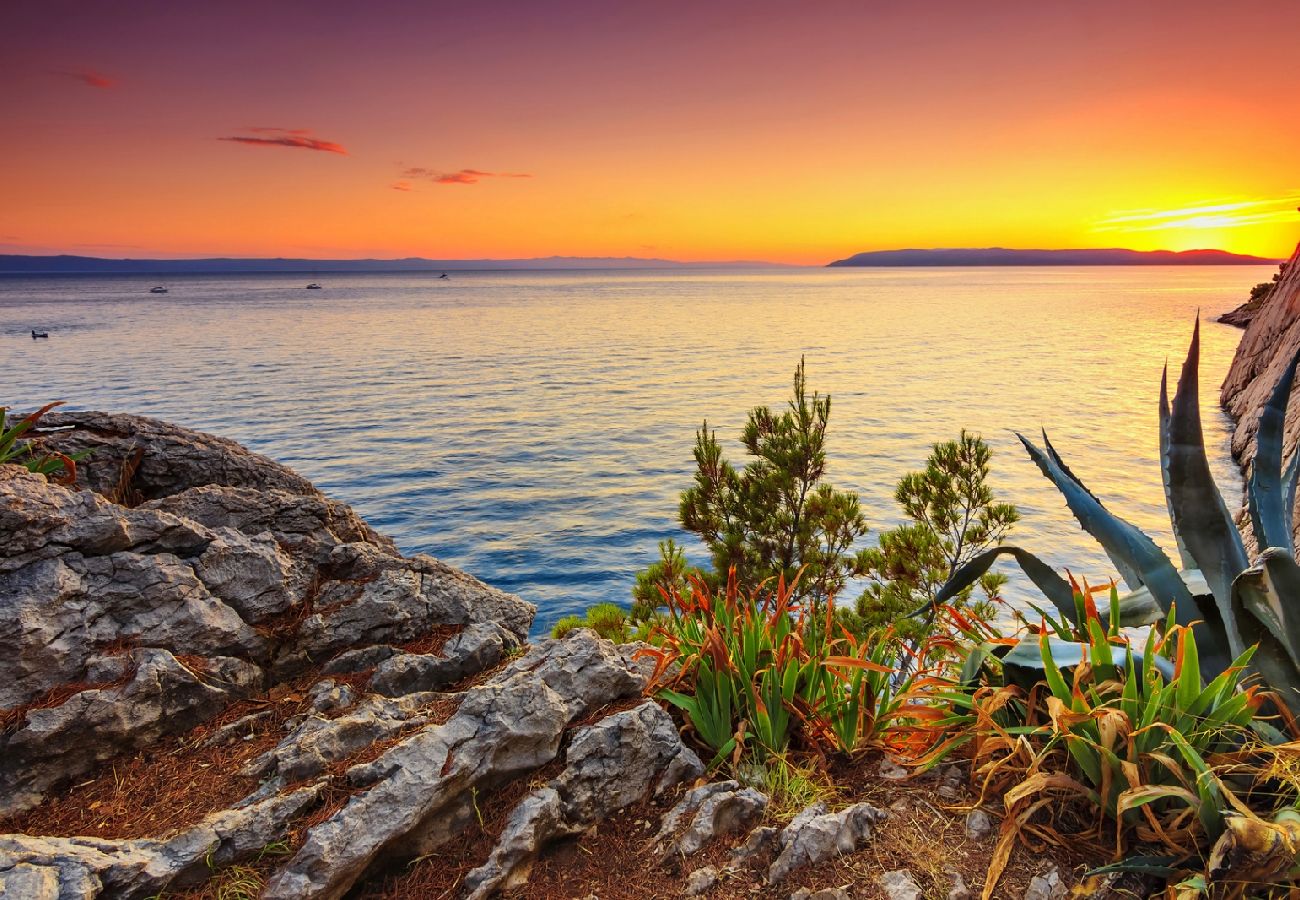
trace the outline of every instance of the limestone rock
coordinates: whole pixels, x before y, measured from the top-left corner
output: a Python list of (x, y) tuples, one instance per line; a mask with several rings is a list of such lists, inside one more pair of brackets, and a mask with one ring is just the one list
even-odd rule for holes
[(818, 802), (808, 807), (792, 820), (778, 838), (780, 853), (769, 869), (768, 880), (774, 884), (782, 881), (797, 869), (820, 862), (833, 856), (854, 852), (872, 838), (871, 826), (885, 821), (889, 815), (864, 801), (834, 813), (828, 812), (824, 803)]
[(740, 866), (748, 863), (768, 853), (777, 847), (780, 833), (780, 829), (772, 826), (760, 826), (751, 831), (744, 843), (734, 848), (730, 854), (730, 863), (734, 866)]
[(886, 872), (880, 877), (879, 881), (889, 900), (923, 900), (924, 894), (911, 872), (905, 869)]
[(130, 653), (132, 671), (125, 684), (94, 687), (75, 693), (56, 707), (28, 710), (17, 729), (0, 737), (0, 814), (11, 814), (34, 806), (47, 790), (61, 782), (89, 771), (93, 766), (122, 752), (147, 746), (165, 733), (189, 728), (215, 714), (233, 700), (247, 695), (260, 686), (261, 676), (256, 667), (239, 659), (220, 657), (205, 659), (202, 671), (193, 671), (166, 650), (142, 649)]
[[(1300, 348), (1300, 245), (1287, 263), (1286, 272), (1254, 315), (1241, 338), (1221, 391), (1221, 402), (1236, 421), (1231, 444), (1233, 454), (1243, 466), (1254, 458), (1259, 414), (1285, 369)], [(1284, 431), (1284, 458), (1290, 458), (1300, 444), (1300, 404), (1292, 403), (1286, 417)], [(1300, 534), (1300, 516), (1295, 516), (1296, 531)]]
[(1053, 866), (1046, 871), (1032, 878), (1024, 894), (1024, 900), (1061, 900), (1069, 895), (1069, 891), (1063, 881), (1057, 868)]
[(439, 655), (400, 654), (380, 662), (370, 683), (371, 689), (388, 696), (397, 696), (411, 692), (439, 690), (453, 684), (470, 674), (485, 670), (499, 663), (508, 652), (519, 645), (518, 637), (495, 622), (481, 622), (470, 625), (447, 641)]
[(443, 725), (426, 728), (397, 744), (373, 762), (351, 769), (348, 779), (365, 788), (332, 817), (311, 829), (302, 848), (267, 884), (265, 899), (306, 897), (339, 898), (381, 857), (412, 858), (439, 846), (472, 819), (471, 791), (489, 790), (549, 762), (557, 753), (564, 730), (570, 722), (613, 700), (638, 693), (645, 687), (647, 672), (631, 660), (631, 652), (581, 632), (565, 640), (543, 642), (483, 684), (468, 691), (454, 716)]
[(845, 887), (838, 887), (834, 888), (827, 888), (814, 891), (807, 888), (800, 888), (791, 895), (790, 900), (851, 900), (851, 896)]
[(992, 819), (984, 809), (976, 808), (967, 815), (965, 830), (968, 837), (974, 841), (984, 841), (993, 831), (994, 825)]
[(272, 841), (284, 836), (286, 823), (317, 798), (324, 784), (316, 784), (257, 804), (213, 814), (195, 826), (166, 839), (107, 840), (88, 837), (54, 838), (19, 835), (0, 835), (0, 872), (22, 866), (57, 872), (58, 897), (97, 897), (101, 888), (106, 896), (131, 900), (157, 895), (164, 890), (194, 884), (206, 878), (213, 866), (222, 866), (254, 855)]
[[(398, 653), (397, 645), (421, 639), (439, 627), (465, 627), (442, 666), (462, 677), (492, 665), (527, 636), (535, 608), (426, 556), (406, 558), (343, 504), (328, 498), (290, 470), (223, 439), (140, 417), (89, 413), (49, 413), (34, 436), (60, 452), (89, 451), (72, 489), (15, 466), (0, 466), (0, 661), (0, 710), (9, 719), (0, 733), (0, 816), (27, 809), (52, 789), (115, 754), (141, 747), (211, 717), (231, 701), (346, 656), (336, 672), (366, 671)], [(314, 700), (316, 714), (332, 714), (352, 703), (345, 690)], [(389, 685), (394, 696), (419, 689), (420, 677)]]
[(683, 893), (687, 896), (698, 896), (706, 893), (714, 887), (719, 879), (719, 872), (714, 866), (707, 866), (690, 873), (687, 877)]
[(962, 874), (954, 869), (950, 869), (945, 873), (948, 875), (951, 885), (947, 895), (947, 900), (973, 900), (974, 896), (973, 892), (966, 883)]

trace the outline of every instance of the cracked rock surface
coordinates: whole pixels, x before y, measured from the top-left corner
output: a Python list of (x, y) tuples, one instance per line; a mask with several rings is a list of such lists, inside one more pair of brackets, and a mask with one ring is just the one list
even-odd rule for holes
[(116, 754), (138, 749), (211, 718), (231, 703), (310, 671), (342, 653), (380, 652), (402, 659), (401, 647), (440, 628), (458, 630), (442, 651), (418, 655), (404, 677), (390, 677), (383, 692), (396, 697), (430, 685), (444, 686), (495, 664), (526, 638), (534, 607), (426, 556), (404, 557), (344, 504), (323, 495), (301, 476), (228, 440), (136, 416), (88, 412), (48, 414), (34, 435), (51, 450), (88, 453), (73, 487), (58, 486), (17, 466), (0, 466), (0, 647), (0, 817), (19, 813)]

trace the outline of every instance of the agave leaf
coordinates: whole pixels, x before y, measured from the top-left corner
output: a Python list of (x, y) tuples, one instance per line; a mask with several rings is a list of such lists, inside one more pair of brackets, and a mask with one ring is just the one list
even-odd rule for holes
[(1289, 511), (1285, 507), (1286, 498), (1282, 478), (1283, 435), (1286, 410), (1300, 355), (1296, 355), (1282, 375), (1261, 412), (1256, 439), (1256, 451), (1248, 484), (1248, 507), (1256, 539), (1261, 547), (1280, 547), (1290, 550), (1292, 546)]
[(1145, 584), (1141, 571), (1142, 565), (1135, 557), (1126, 534), (1126, 530), (1138, 531), (1133, 526), (1110, 513), (1101, 502), (1071, 471), (1052, 445), (1044, 429), (1042, 433), (1045, 451), (1040, 450), (1019, 433), (1017, 435), (1031, 457), (1046, 477), (1054, 483), (1064, 496), (1068, 506), (1083, 528), (1099, 542), (1127, 585), (1133, 590)]
[(1173, 520), (1189, 551), (1212, 589), (1221, 624), (1227, 636), (1229, 658), (1238, 655), (1244, 646), (1231, 613), (1232, 582), (1249, 566), (1242, 540), (1213, 479), (1205, 450), (1199, 407), (1198, 367), (1199, 363), (1199, 318), (1173, 401), (1169, 426), (1169, 474), (1171, 487), (1170, 500)]
[[(1026, 690), (1032, 689), (1034, 685), (1048, 679), (1050, 668), (1045, 661), (1040, 638), (1027, 638), (1017, 643), (1003, 658), (1003, 683), (1016, 685)], [(1063, 672), (1088, 661), (1088, 650), (1078, 642), (1042, 637), (1053, 665)], [(1148, 664), (1154, 667), (1168, 681), (1173, 681), (1174, 667), (1170, 661), (1154, 654), (1146, 656), (1138, 651), (1112, 645), (1110, 649), (1113, 663), (1121, 672), (1127, 668), (1128, 656), (1131, 651), (1137, 666)]]
[[(1073, 622), (1076, 618), (1072, 589), (1067, 580), (1063, 578), (1050, 566), (1033, 553), (1013, 545), (1002, 545), (983, 552), (955, 570), (935, 596), (935, 604), (942, 604), (950, 600), (975, 583), (988, 571), (1000, 555), (1012, 555), (1022, 570), (1045, 596)], [(931, 608), (927, 603), (919, 612)]]
[[(1293, 454), (1284, 476), (1285, 491), (1284, 504), (1284, 510), (1287, 518), (1288, 534), (1294, 535), (1294, 511), (1297, 493), (1297, 484), (1300, 479), (1300, 447)], [(1290, 545), (1294, 554), (1295, 548), (1293, 536)]]
[[(1122, 627), (1129, 627), (1156, 623), (1164, 614), (1148, 587), (1142, 587), (1119, 598), (1119, 602), (1124, 612), (1120, 623)], [(1202, 573), (1194, 568), (1181, 571), (1178, 574), (1194, 600), (1200, 603), (1213, 603), (1213, 595)]]
[(1185, 542), (1179, 530), (1179, 525), (1174, 513), (1169, 465), (1169, 452), (1170, 440), (1169, 435), (1171, 415), (1168, 398), (1168, 369), (1167, 364), (1162, 371), (1159, 406), (1159, 447), (1161, 472), (1167, 507), (1183, 570), (1196, 569), (1195, 563), (1187, 549)]
[(1234, 582), (1232, 602), (1243, 640), (1259, 646), (1252, 662), (1254, 667), (1280, 696), (1293, 713), (1300, 714), (1300, 620), (1294, 604), (1300, 596), (1300, 568), (1289, 554), (1271, 547), (1263, 555), (1259, 564), (1244, 571)]
[[(1112, 514), (1057, 463), (1058, 456), (1049, 444), (1049, 453), (1044, 453), (1022, 436), (1018, 435), (1029, 454), (1043, 472), (1062, 492), (1070, 509), (1083, 528), (1099, 542), (1123, 575), (1126, 567), (1137, 574), (1124, 578), (1135, 591), (1145, 585), (1163, 612), (1176, 607), (1178, 624), (1188, 624), (1204, 616), (1205, 611), (1199, 608), (1177, 570), (1151, 538), (1130, 523)], [(1222, 662), (1225, 668), (1232, 656), (1212, 646), (1203, 656)], [(1213, 614), (1214, 621), (1220, 617), (1216, 610)], [(1121, 559), (1127, 564), (1123, 567), (1117, 565)]]

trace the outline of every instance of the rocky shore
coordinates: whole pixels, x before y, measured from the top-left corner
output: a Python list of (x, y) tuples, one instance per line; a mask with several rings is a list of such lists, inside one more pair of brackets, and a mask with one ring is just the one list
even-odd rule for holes
[[(1253, 459), (1255, 451), (1254, 435), (1259, 421), (1257, 414), (1288, 364), (1300, 350), (1300, 245), (1286, 265), (1284, 274), (1271, 290), (1263, 304), (1250, 316), (1228, 373), (1221, 388), (1221, 403), (1236, 421), (1232, 442), (1232, 453), (1245, 466)], [(1300, 442), (1300, 409), (1293, 403), (1286, 416), (1284, 450), (1288, 460)], [(1300, 515), (1293, 520), (1300, 526)]]
[[(905, 785), (897, 767), (875, 758), (846, 773), (843, 801), (773, 814), (769, 795), (733, 781), (706, 782), (703, 765), (665, 709), (644, 696), (650, 666), (629, 646), (617, 646), (583, 629), (562, 640), (525, 644), (534, 607), (426, 556), (406, 557), (353, 513), (293, 472), (226, 440), (131, 415), (47, 414), (38, 435), (48, 448), (89, 454), (75, 485), (61, 486), (17, 466), (0, 466), (0, 735), (0, 896), (41, 900), (166, 897), (486, 897), (501, 893), (543, 896), (920, 897), (923, 883), (953, 898), (969, 896), (962, 875), (981, 872), (992, 850), (990, 816), (964, 803), (964, 778), (954, 769)], [(1066, 879), (1053, 866), (1018, 858), (1004, 881), (1018, 896), (1061, 897)], [(929, 843), (944, 835), (959, 844), (931, 874)], [(924, 800), (936, 790), (960, 808), (951, 814)], [(845, 891), (846, 864), (868, 888)], [(876, 845), (870, 864), (852, 853)]]

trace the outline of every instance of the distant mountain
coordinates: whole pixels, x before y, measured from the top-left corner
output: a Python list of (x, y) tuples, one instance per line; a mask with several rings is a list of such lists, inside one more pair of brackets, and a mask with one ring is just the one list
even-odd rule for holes
[(1124, 249), (1035, 249), (974, 248), (970, 249), (909, 249), (865, 252), (829, 263), (828, 267), (924, 267), (947, 266), (1080, 266), (1103, 265), (1261, 265), (1276, 264), (1277, 260), (1237, 254), (1211, 249), (1180, 251), (1139, 251)]
[(200, 273), (291, 273), (456, 271), (477, 270), (686, 268), (775, 266), (780, 264), (742, 261), (714, 262), (683, 262), (661, 259), (556, 256), (530, 259), (457, 259), (439, 260), (419, 258), (385, 259), (204, 258), (200, 259), (114, 259), (67, 255), (48, 256), (0, 255), (0, 274), (145, 274), (154, 275)]

